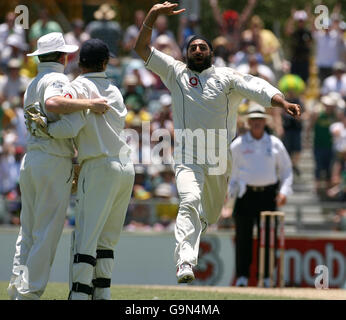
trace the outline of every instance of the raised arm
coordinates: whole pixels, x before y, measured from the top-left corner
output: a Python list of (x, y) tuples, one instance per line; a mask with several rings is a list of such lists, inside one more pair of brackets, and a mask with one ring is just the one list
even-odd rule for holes
[(46, 100), (45, 105), (47, 111), (49, 112), (61, 114), (67, 114), (72, 113), (78, 111), (89, 109), (96, 113), (105, 113), (110, 107), (105, 99), (100, 98), (94, 99), (75, 99), (67, 98), (60, 96), (55, 96)]
[(151, 50), (150, 44), (151, 40), (153, 26), (159, 14), (172, 15), (176, 15), (182, 13), (186, 9), (174, 10), (178, 5), (167, 1), (162, 4), (157, 4), (152, 7), (146, 17), (141, 28), (137, 39), (135, 45), (134, 49), (139, 56), (146, 62), (150, 54)]

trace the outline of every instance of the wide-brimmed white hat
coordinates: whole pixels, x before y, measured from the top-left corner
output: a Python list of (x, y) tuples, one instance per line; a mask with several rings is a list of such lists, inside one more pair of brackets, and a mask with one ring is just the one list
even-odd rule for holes
[(58, 52), (71, 53), (75, 52), (80, 48), (76, 45), (68, 45), (66, 44), (62, 33), (58, 32), (54, 32), (47, 34), (39, 38), (37, 42), (37, 50), (32, 53), (27, 54), (27, 56), (36, 56), (50, 53), (54, 52)]
[(266, 113), (266, 108), (258, 104), (252, 103), (249, 106), (246, 117), (249, 119), (250, 118), (262, 118), (267, 119), (271, 116)]

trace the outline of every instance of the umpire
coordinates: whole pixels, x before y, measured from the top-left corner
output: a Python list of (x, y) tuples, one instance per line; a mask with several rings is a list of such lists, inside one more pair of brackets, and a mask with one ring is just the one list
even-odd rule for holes
[[(291, 188), (292, 182), (292, 165), (288, 154), (282, 142), (276, 137), (266, 133), (265, 129), (268, 116), (265, 112), (265, 108), (256, 104), (251, 104), (248, 111), (247, 118), (250, 130), (245, 134), (235, 139), (231, 145), (231, 149), (233, 158), (233, 169), (229, 188), (231, 197), (237, 197), (234, 209), (234, 215), (236, 230), (236, 266), (237, 286), (247, 286), (250, 273), (250, 266), (252, 262), (253, 242), (253, 229), (255, 223), (257, 226), (257, 234), (259, 234), (260, 214), (261, 211), (275, 211), (279, 207), (286, 203), (286, 197), (292, 192)], [(265, 277), (264, 284), (268, 287), (269, 279), (268, 268), (269, 250), (266, 250), (265, 261)], [(269, 232), (266, 232), (266, 246), (268, 246), (269, 241)], [(266, 230), (269, 230), (269, 218), (266, 222)]]

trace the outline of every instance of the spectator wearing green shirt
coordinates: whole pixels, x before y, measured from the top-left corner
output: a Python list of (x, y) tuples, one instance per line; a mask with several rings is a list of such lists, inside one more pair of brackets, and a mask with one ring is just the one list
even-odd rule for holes
[(50, 17), (47, 9), (42, 9), (40, 12), (39, 17), (40, 17), (31, 27), (29, 33), (29, 41), (32, 48), (35, 48), (36, 46), (37, 39), (46, 34), (53, 32), (63, 32), (61, 27), (56, 21), (50, 20)]
[(313, 150), (315, 162), (315, 187), (318, 195), (323, 197), (326, 189), (331, 187), (331, 170), (334, 158), (333, 139), (329, 129), (331, 124), (337, 121), (336, 106), (336, 101), (331, 95), (325, 95), (327, 96), (322, 96), (321, 101), (324, 107), (320, 112), (315, 113), (311, 116), (308, 130), (308, 134), (313, 129)]

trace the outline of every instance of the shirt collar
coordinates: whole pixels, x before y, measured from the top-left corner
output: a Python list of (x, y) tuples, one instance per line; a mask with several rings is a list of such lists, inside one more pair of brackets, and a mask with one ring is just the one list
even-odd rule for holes
[(212, 66), (208, 68), (203, 70), (202, 72), (198, 72), (190, 69), (189, 68), (187, 69), (194, 73), (201, 75), (208, 75), (212, 73), (214, 73), (215, 67), (213, 64)]
[(91, 73), (87, 73), (80, 75), (81, 77), (90, 78), (107, 78), (106, 73), (104, 72), (89, 72)]
[(56, 62), (40, 62), (38, 66), (38, 72), (54, 72), (63, 73), (64, 71), (64, 65), (61, 64)]
[(269, 136), (266, 131), (263, 135), (260, 140), (259, 138), (258, 140), (253, 137), (250, 132), (249, 130), (246, 134), (246, 138), (248, 142), (253, 142), (255, 141), (259, 142), (267, 139)]

